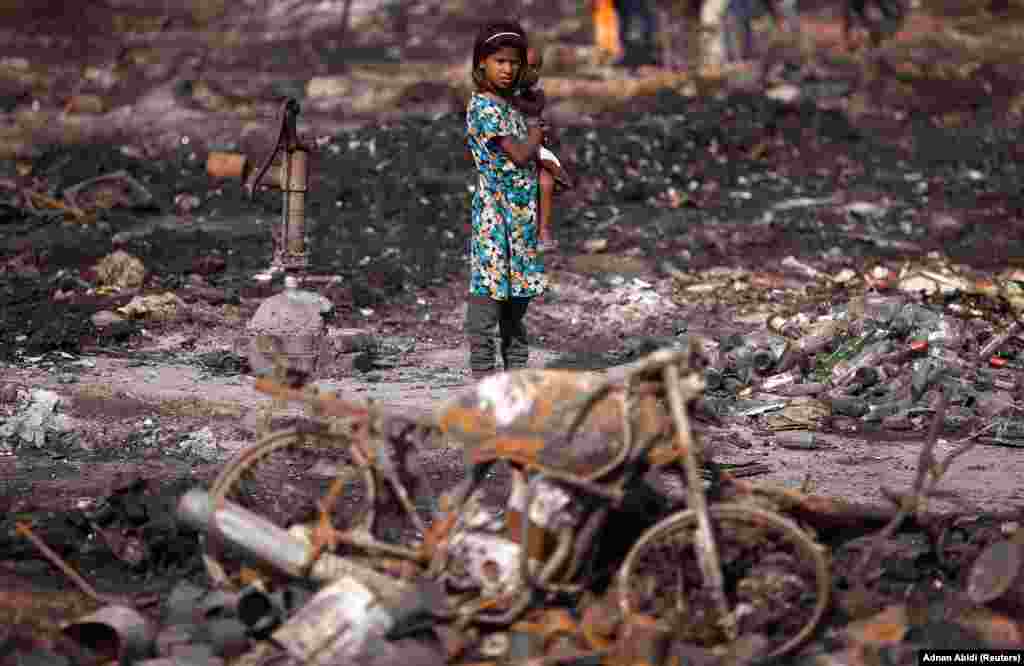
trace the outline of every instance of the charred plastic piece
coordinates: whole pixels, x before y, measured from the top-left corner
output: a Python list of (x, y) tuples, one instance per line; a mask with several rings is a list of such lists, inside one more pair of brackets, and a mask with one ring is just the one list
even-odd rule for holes
[(269, 593), (257, 585), (252, 585), (238, 593), (237, 614), (239, 618), (255, 636), (265, 636), (282, 622), (286, 611), (286, 604), (284, 592), (280, 591)]

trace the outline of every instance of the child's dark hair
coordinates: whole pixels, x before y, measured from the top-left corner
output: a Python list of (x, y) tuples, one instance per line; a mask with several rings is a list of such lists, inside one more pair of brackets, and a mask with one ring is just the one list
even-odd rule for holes
[(544, 50), (540, 47), (544, 45), (532, 44), (529, 48), (533, 50), (536, 56), (536, 62), (538, 68), (542, 68), (544, 64)]
[(519, 84), (525, 68), (528, 40), (526, 32), (518, 22), (512, 21), (502, 21), (488, 24), (482, 27), (478, 34), (474, 44), (472, 67), (472, 79), (478, 91), (490, 90), (490, 86), (485, 77), (481, 64), (485, 59), (503, 48), (515, 48), (519, 51), (522, 64), (511, 87), (516, 88)]

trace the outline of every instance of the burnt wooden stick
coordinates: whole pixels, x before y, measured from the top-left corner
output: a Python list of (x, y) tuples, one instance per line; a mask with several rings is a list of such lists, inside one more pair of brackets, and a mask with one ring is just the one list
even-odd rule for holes
[(819, 529), (855, 528), (869, 526), (880, 526), (889, 522), (897, 513), (896, 508), (885, 508), (853, 503), (826, 496), (805, 494), (795, 490), (778, 486), (771, 486), (734, 478), (727, 470), (722, 472), (723, 477), (727, 479), (726, 490), (731, 486), (738, 494), (759, 494), (770, 497), (780, 503), (781, 510), (792, 513), (801, 519)]

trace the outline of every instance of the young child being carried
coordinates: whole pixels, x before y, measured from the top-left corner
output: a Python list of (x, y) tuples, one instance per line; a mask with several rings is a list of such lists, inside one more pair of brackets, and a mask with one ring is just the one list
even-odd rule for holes
[(539, 147), (537, 157), (539, 171), (538, 204), (539, 248), (542, 252), (557, 248), (557, 243), (553, 238), (551, 225), (553, 210), (553, 198), (557, 184), (561, 188), (571, 188), (572, 184), (556, 155), (550, 149), (550, 140), (547, 123), (543, 118), (543, 112), (546, 105), (546, 97), (539, 80), (543, 59), (539, 50), (531, 47), (527, 51), (527, 62), (518, 87), (510, 98), (510, 102), (528, 118), (539, 120), (545, 132), (544, 145)]

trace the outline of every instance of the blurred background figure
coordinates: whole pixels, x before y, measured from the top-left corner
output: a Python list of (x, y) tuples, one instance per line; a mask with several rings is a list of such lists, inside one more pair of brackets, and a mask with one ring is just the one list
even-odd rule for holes
[[(593, 0), (591, 4), (596, 44), (602, 62), (629, 67), (654, 64), (671, 68), (714, 66), (748, 60), (756, 56), (753, 21), (766, 15), (771, 17), (774, 30), (799, 33), (798, 0), (676, 0), (654, 3), (647, 0)], [(899, 0), (842, 0), (850, 5), (867, 2), (893, 3)]]
[[(899, 0), (844, 0), (843, 38), (848, 49), (853, 49), (857, 47), (855, 33), (858, 26), (867, 31), (872, 47), (876, 47), (880, 45), (883, 39), (898, 32), (905, 18), (907, 10)], [(873, 18), (871, 10), (872, 4), (876, 7), (880, 15), (879, 19)]]
[(726, 32), (722, 26), (729, 18), (730, 5), (732, 0), (704, 0), (700, 3), (699, 18), (699, 60), (692, 64), (699, 67), (718, 67), (726, 62)]
[(620, 21), (615, 5), (615, 0), (592, 0), (592, 13), (595, 38), (595, 42), (601, 62), (613, 62), (619, 60), (623, 55), (622, 41), (620, 35)]
[(655, 3), (658, 49), (657, 59), (660, 66), (677, 70), (686, 69), (697, 65), (701, 60), (701, 39), (700, 20), (702, 0), (660, 0)]
[(601, 60), (618, 66), (633, 67), (657, 64), (657, 20), (651, 4), (646, 0), (593, 0), (592, 9), (595, 41)]
[(727, 16), (724, 22), (722, 34), (724, 54), (726, 62), (736, 62), (749, 59), (753, 54), (753, 37), (752, 22), (754, 18), (756, 0), (729, 0), (727, 7)]
[(799, 33), (799, 19), (797, 11), (796, 0), (729, 0), (726, 10), (727, 14), (723, 23), (722, 36), (725, 62), (738, 62), (751, 59), (756, 56), (754, 43), (752, 22), (766, 14), (771, 17), (774, 31), (790, 31), (794, 34)]
[(651, 3), (647, 0), (615, 0), (615, 5), (619, 18), (619, 32), (623, 47), (623, 54), (614, 64), (630, 67), (657, 64), (657, 22)]

